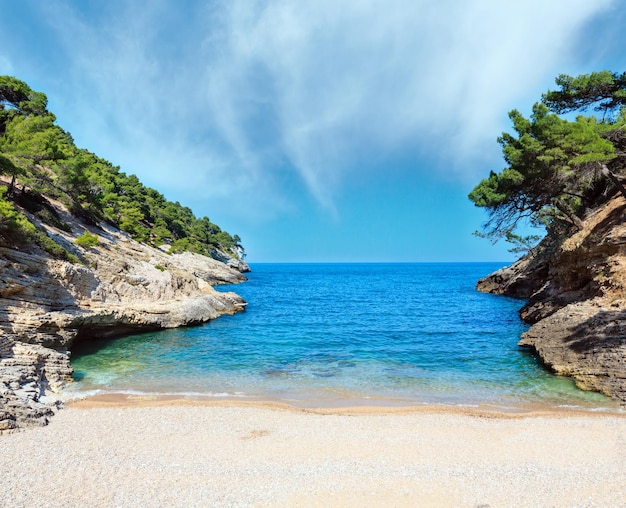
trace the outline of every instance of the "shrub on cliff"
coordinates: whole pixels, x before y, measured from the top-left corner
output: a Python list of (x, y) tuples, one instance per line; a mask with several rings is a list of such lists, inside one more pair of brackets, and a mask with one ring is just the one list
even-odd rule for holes
[(0, 244), (9, 247), (14, 247), (21, 244), (36, 244), (55, 258), (69, 261), (73, 263), (78, 262), (77, 258), (52, 239), (44, 232), (37, 229), (28, 219), (24, 214), (15, 209), (14, 205), (7, 197), (7, 187), (0, 187)]
[(93, 234), (86, 230), (85, 232), (76, 238), (75, 243), (80, 246), (85, 247), (92, 247), (98, 245), (99, 241), (98, 236)]
[(34, 227), (23, 214), (19, 213), (7, 197), (7, 188), (0, 186), (0, 238), (7, 246), (14, 238), (25, 237), (30, 230)]

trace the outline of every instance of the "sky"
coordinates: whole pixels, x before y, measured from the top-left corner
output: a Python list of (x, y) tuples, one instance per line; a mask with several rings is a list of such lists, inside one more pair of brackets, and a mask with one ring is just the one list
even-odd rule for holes
[(497, 0), (150, 0), (19, 0), (0, 0), (0, 74), (14, 75), (45, 94), (60, 126), (71, 133), (77, 145), (101, 156), (156, 190), (241, 237), (251, 262), (462, 262), (514, 260), (505, 243), (493, 244), (472, 234), (488, 219), (485, 210), (475, 207), (466, 196), (482, 178), (505, 167), (496, 137), (512, 129), (507, 114), (513, 108), (527, 114), (560, 73), (574, 75), (606, 69), (617, 72), (626, 71), (626, 5), (618, 0), (526, 0), (520, 3)]

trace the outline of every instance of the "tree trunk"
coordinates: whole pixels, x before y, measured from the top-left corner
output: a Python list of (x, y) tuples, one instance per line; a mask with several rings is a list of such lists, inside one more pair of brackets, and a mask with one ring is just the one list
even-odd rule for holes
[(16, 176), (14, 173), (12, 176), (11, 182), (8, 189), (7, 195), (9, 198), (13, 198), (15, 185), (16, 180)]
[(626, 189), (623, 184), (622, 184), (614, 173), (609, 170), (607, 166), (603, 164), (601, 168), (602, 175), (606, 177), (615, 185), (622, 195), (626, 198)]
[(578, 217), (570, 210), (566, 206), (559, 202), (555, 200), (555, 207), (566, 216), (570, 223), (575, 226), (578, 230), (582, 230), (582, 220)]

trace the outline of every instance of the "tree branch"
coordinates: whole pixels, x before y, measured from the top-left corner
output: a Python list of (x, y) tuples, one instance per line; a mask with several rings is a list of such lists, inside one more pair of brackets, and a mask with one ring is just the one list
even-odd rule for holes
[(602, 164), (601, 171), (602, 175), (606, 177), (615, 185), (622, 195), (626, 198), (626, 189), (622, 183), (619, 180), (615, 174), (611, 172), (605, 164)]
[(574, 214), (572, 212), (569, 208), (561, 203), (557, 200), (554, 201), (554, 206), (567, 217), (568, 221), (573, 225), (579, 230), (583, 229), (582, 228), (582, 223), (581, 219)]

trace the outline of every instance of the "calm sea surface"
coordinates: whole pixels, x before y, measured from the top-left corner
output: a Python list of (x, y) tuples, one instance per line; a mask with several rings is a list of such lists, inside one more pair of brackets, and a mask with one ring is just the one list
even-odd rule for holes
[(451, 405), (494, 405), (504, 409), (537, 405), (615, 408), (615, 404), (602, 396), (577, 390), (570, 380), (553, 376), (541, 368), (533, 357), (516, 345), (526, 327), (516, 314), (523, 301), (476, 292), (475, 281), (503, 265), (499, 264), (254, 264), (247, 283), (217, 289), (236, 291), (249, 302), (246, 312), (215, 320), (203, 326), (137, 335), (111, 341), (96, 340), (75, 350), (72, 361), (77, 381), (71, 389), (79, 393), (109, 392), (174, 394), (211, 398), (227, 397), (245, 400), (276, 400), (299, 406), (447, 404)]

